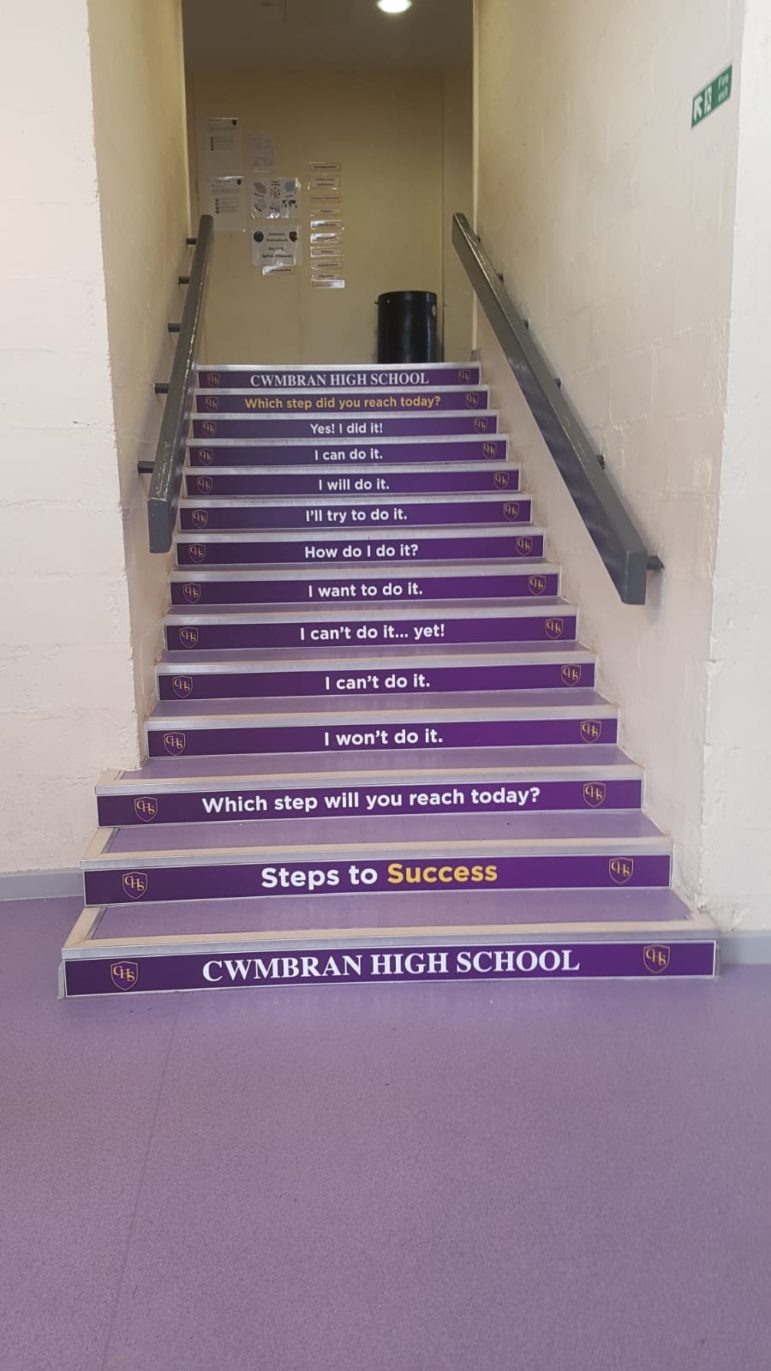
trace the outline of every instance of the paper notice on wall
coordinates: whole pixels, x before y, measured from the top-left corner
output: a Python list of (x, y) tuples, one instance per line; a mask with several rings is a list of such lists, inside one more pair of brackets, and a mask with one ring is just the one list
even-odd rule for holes
[(296, 224), (278, 227), (265, 227), (252, 230), (252, 265), (260, 268), (263, 275), (291, 271), (302, 263), (302, 247), (300, 231)]
[(345, 281), (342, 276), (342, 268), (325, 267), (320, 264), (312, 265), (311, 284), (313, 288), (334, 289), (341, 289), (345, 287)]
[(239, 119), (232, 116), (208, 116), (205, 121), (203, 145), (205, 153), (205, 167), (209, 177), (239, 173), (241, 169), (241, 132)]
[(300, 182), (298, 178), (270, 177), (255, 177), (251, 184), (251, 218), (256, 219), (295, 219), (300, 215)]
[(245, 195), (244, 178), (239, 175), (221, 175), (211, 179), (209, 183), (209, 208), (214, 220), (214, 232), (238, 232), (244, 230), (246, 221), (245, 210)]
[(312, 196), (317, 196), (321, 194), (325, 196), (339, 195), (341, 191), (341, 175), (337, 172), (312, 173), (309, 178), (308, 189)]
[(251, 165), (254, 170), (270, 169), (274, 168), (274, 144), (271, 136), (264, 134), (258, 134), (251, 139)]

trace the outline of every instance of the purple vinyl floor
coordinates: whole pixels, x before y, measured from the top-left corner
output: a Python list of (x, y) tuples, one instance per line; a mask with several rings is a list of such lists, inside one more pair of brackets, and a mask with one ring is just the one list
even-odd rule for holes
[(0, 1050), (3, 1070), (0, 1235), (0, 1365), (10, 1371), (510, 1371), (767, 1371), (771, 1341), (771, 969), (728, 970), (717, 984), (444, 984), (308, 989), (60, 1003), (55, 998), (57, 955), (78, 908), (76, 901), (0, 905)]

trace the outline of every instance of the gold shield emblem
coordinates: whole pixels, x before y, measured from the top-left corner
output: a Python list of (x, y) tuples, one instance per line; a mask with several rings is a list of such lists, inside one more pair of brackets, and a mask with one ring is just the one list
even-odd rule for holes
[(582, 668), (575, 665), (567, 664), (562, 666), (561, 671), (561, 678), (564, 684), (568, 686), (576, 686), (581, 683), (582, 673)]
[(189, 554), (192, 560), (202, 562), (206, 560), (206, 546), (199, 544), (191, 544), (189, 547)]
[(176, 676), (172, 678), (172, 687), (175, 694), (179, 698), (189, 698), (193, 693), (193, 682), (192, 678), (183, 676)]
[(558, 639), (563, 636), (564, 628), (564, 619), (549, 618), (545, 620), (544, 625), (546, 636), (552, 639)]
[(493, 482), (496, 487), (502, 489), (507, 489), (510, 485), (510, 474), (507, 472), (497, 472), (493, 474)]
[(468, 408), (479, 408), (481, 397), (477, 392), (472, 391), (465, 394), (465, 403)]
[(198, 453), (198, 461), (204, 465), (211, 465), (213, 462), (213, 453), (207, 449), (201, 449)]
[(170, 755), (175, 756), (184, 754), (186, 744), (186, 738), (184, 734), (180, 733), (164, 733), (163, 738), (164, 750)]
[(217, 411), (220, 407), (220, 401), (219, 396), (211, 396), (205, 395), (203, 398), (203, 403), (205, 408), (210, 411)]
[(656, 975), (666, 971), (670, 962), (670, 947), (666, 945), (647, 945), (643, 951), (643, 960), (646, 970), (651, 974)]
[(634, 874), (634, 860), (631, 858), (614, 858), (609, 860), (609, 873), (612, 881), (618, 885), (625, 885), (631, 880)]
[(157, 816), (159, 807), (157, 798), (144, 796), (146, 797), (139, 797), (134, 800), (134, 811), (136, 816), (141, 822), (148, 823), (153, 821)]
[(208, 436), (214, 437), (217, 433), (217, 424), (212, 421), (202, 421), (202, 431)]
[(605, 803), (606, 797), (606, 783), (588, 783), (583, 785), (583, 798), (585, 803), (589, 806), (595, 808), (599, 808)]
[(139, 979), (139, 968), (138, 963), (131, 961), (123, 961), (110, 964), (110, 975), (113, 984), (120, 990), (131, 990), (135, 988)]
[(488, 426), (486, 420), (477, 417), (474, 421), (474, 430), (480, 433), (488, 431)]
[(132, 900), (139, 900), (147, 893), (148, 885), (148, 878), (146, 873), (135, 871), (123, 873), (121, 881), (122, 888), (125, 894)]
[(200, 601), (202, 592), (200, 584), (187, 583), (182, 586), (182, 594), (184, 599), (190, 603), (196, 603)]
[(483, 445), (482, 451), (484, 456), (494, 458), (498, 452), (495, 444), (491, 442), (488, 442)]
[(470, 371), (462, 369), (458, 371), (458, 376), (460, 384), (467, 384), (471, 382), (472, 378)]
[(518, 556), (526, 557), (532, 554), (533, 548), (533, 542), (532, 538), (526, 537), (518, 537), (515, 541), (515, 551)]
[(202, 389), (211, 389), (217, 387), (221, 384), (221, 376), (217, 373), (205, 373), (202, 378)]
[(188, 649), (192, 649), (198, 646), (199, 640), (199, 631), (197, 627), (183, 626), (179, 628), (179, 639), (183, 646)]
[(213, 486), (213, 478), (209, 476), (198, 476), (195, 481), (197, 491), (201, 494), (206, 495), (212, 494)]
[(594, 743), (600, 740), (602, 732), (602, 725), (599, 721), (593, 720), (586, 720), (581, 722), (580, 729), (580, 733), (582, 741), (588, 743)]
[(545, 592), (546, 586), (546, 579), (542, 576), (531, 576), (528, 580), (528, 586), (529, 590), (532, 595), (540, 596)]
[(209, 520), (209, 511), (207, 510), (194, 509), (192, 512), (192, 522), (195, 527), (203, 529), (207, 528)]
[(515, 521), (519, 520), (520, 516), (520, 507), (519, 503), (513, 502), (507, 502), (502, 506), (504, 517), (510, 520)]

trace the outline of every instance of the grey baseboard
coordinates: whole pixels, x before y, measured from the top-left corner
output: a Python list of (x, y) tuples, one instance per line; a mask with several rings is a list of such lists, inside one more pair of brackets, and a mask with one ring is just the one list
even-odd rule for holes
[(740, 965), (764, 965), (771, 964), (771, 930), (765, 931), (729, 932), (719, 934), (720, 961), (723, 966)]
[(0, 901), (39, 900), (82, 896), (83, 891), (82, 876), (78, 869), (67, 869), (63, 870), (37, 870), (15, 873), (0, 873)]

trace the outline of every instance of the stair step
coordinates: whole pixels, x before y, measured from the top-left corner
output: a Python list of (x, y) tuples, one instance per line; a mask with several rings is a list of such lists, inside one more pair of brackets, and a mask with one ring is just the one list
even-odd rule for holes
[(268, 565), (287, 563), (315, 566), (333, 561), (348, 569), (351, 563), (383, 565), (417, 564), (424, 561), (439, 562), (477, 561), (488, 558), (496, 560), (505, 557), (527, 560), (543, 557), (544, 533), (541, 528), (525, 525), (502, 532), (500, 526), (479, 526), (471, 530), (464, 528), (448, 533), (446, 528), (422, 528), (408, 535), (380, 530), (328, 529), (323, 532), (284, 530), (279, 538), (256, 537), (248, 533), (182, 533), (175, 536), (176, 559), (179, 566), (218, 565)]
[(577, 629), (577, 612), (562, 599), (535, 602), (512, 602), (506, 607), (471, 601), (461, 605), (440, 601), (426, 607), (417, 605), (368, 608), (364, 618), (358, 605), (273, 612), (222, 606), (215, 612), (186, 609), (167, 614), (164, 621), (165, 643), (170, 651), (197, 649), (302, 647), (310, 651), (327, 649), (331, 646), (359, 643), (370, 647), (391, 644), (457, 644), (507, 642), (575, 641)]
[(275, 366), (236, 364), (214, 367), (203, 365), (197, 367), (197, 384), (204, 389), (226, 390), (245, 388), (258, 391), (313, 391), (338, 388), (427, 387), (454, 385), (462, 386), (478, 384), (480, 377), (480, 365), (473, 362), (441, 362), (435, 363), (340, 364), (330, 367), (311, 364)]
[(445, 650), (382, 648), (376, 656), (370, 649), (347, 646), (338, 650), (335, 660), (325, 658), (310, 665), (304, 648), (278, 657), (233, 649), (219, 649), (197, 656), (182, 652), (169, 653), (156, 667), (159, 699), (250, 698), (301, 696), (336, 696), (342, 700), (364, 695), (424, 695), (449, 691), (474, 691), (488, 693), (504, 690), (560, 689), (569, 692), (577, 687), (594, 686), (594, 655), (580, 648), (557, 651), (549, 643), (540, 649), (449, 653)]
[(228, 389), (205, 389), (199, 386), (194, 394), (194, 411), (199, 414), (242, 414), (271, 416), (282, 413), (311, 415), (325, 419), (332, 415), (347, 415), (435, 414), (444, 412), (487, 411), (489, 402), (489, 388), (482, 386), (446, 386), (369, 390), (361, 388), (291, 391), (284, 390)]
[(273, 465), (280, 462), (283, 467), (308, 466), (325, 471), (339, 471), (352, 465), (358, 470), (362, 465), (382, 467), (416, 465), (427, 467), (435, 463), (450, 466), (462, 462), (489, 461), (508, 462), (508, 438), (504, 435), (473, 436), (466, 432), (444, 434), (431, 431), (409, 441), (397, 436), (372, 439), (340, 435), (315, 437), (313, 441), (296, 437), (252, 438), (245, 443), (237, 438), (189, 440), (188, 456), (191, 469), (250, 468), (259, 469), (264, 464)]
[(317, 568), (310, 574), (306, 568), (290, 568), (269, 573), (247, 567), (204, 570), (196, 573), (195, 580), (187, 570), (173, 569), (171, 573), (171, 600), (173, 605), (259, 603), (375, 603), (385, 600), (392, 603), (421, 600), (510, 599), (559, 595), (560, 569), (543, 560), (529, 562), (513, 567), (510, 561), (491, 561), (486, 563), (429, 565), (407, 575), (395, 575), (390, 565), (360, 568)]
[(479, 707), (477, 697), (449, 694), (438, 701), (420, 702), (408, 709), (401, 698), (379, 696), (375, 708), (370, 700), (350, 699), (343, 713), (339, 699), (314, 699), (313, 708), (300, 713), (292, 700), (271, 701), (271, 710), (246, 709), (243, 701), (165, 701), (157, 706), (146, 722), (148, 749), (150, 757), (245, 753), (367, 751), (386, 749), (425, 751), (462, 747), (491, 748), (515, 746), (616, 743), (618, 711), (593, 690), (575, 690), (566, 701), (564, 692), (501, 692), (494, 706)]
[(185, 498), (194, 500), (209, 497), (220, 499), (238, 496), (344, 496), (352, 501), (367, 495), (438, 493), (514, 491), (519, 490), (520, 470), (513, 464), (485, 460), (473, 462), (392, 463), (384, 473), (382, 465), (360, 464), (352, 471), (305, 464), (287, 468), (283, 466), (222, 466), (210, 471), (188, 470), (185, 475)]
[(219, 824), (249, 820), (346, 819), (362, 815), (381, 816), (395, 813), (416, 815), (501, 814), (569, 810), (629, 810), (641, 807), (643, 773), (624, 759), (624, 763), (584, 765), (539, 764), (466, 768), (449, 764), (444, 768), (385, 770), (381, 764), (369, 770), (313, 771), (313, 760), (304, 774), (277, 773), (252, 767), (252, 774), (169, 776), (158, 778), (146, 773), (114, 773), (96, 786), (100, 827), (158, 824)]
[(456, 826), (447, 818), (404, 816), (377, 819), (346, 819), (346, 842), (319, 844), (314, 820), (216, 825), (179, 825), (172, 828), (100, 830), (82, 862), (86, 904), (116, 904), (147, 899), (166, 901), (293, 895), (299, 890), (309, 895), (338, 897), (367, 891), (385, 896), (420, 893), (437, 887), (482, 896), (492, 890), (636, 887), (667, 886), (670, 878), (670, 844), (642, 814), (621, 813), (496, 816), (494, 836), (490, 836), (490, 819), (484, 815), (465, 815), (463, 840), (451, 838)]
[(325, 528), (348, 529), (369, 527), (378, 533), (387, 526), (397, 526), (401, 532), (409, 526), (511, 524), (529, 524), (532, 513), (532, 499), (515, 491), (514, 496), (489, 491), (474, 493), (472, 499), (465, 493), (446, 493), (440, 501), (426, 495), (364, 496), (342, 503), (339, 496), (209, 498), (203, 499), (181, 499), (179, 503), (179, 527), (184, 532), (197, 530), (302, 529), (314, 532)]
[(406, 415), (312, 417), (298, 418), (290, 414), (261, 415), (239, 414), (221, 418), (194, 416), (190, 425), (193, 439), (236, 439), (242, 442), (249, 438), (302, 438), (318, 442), (342, 439), (347, 437), (361, 440), (391, 437), (426, 437), (440, 435), (493, 435), (498, 431), (498, 415), (491, 411), (471, 413), (442, 411), (436, 414), (425, 413)]

